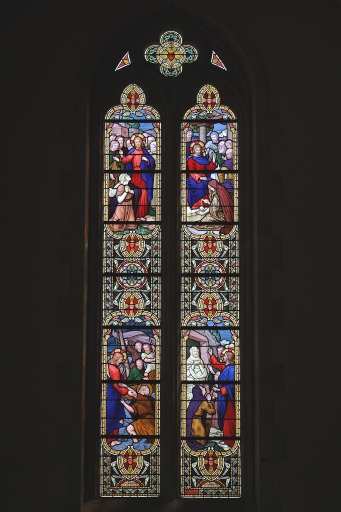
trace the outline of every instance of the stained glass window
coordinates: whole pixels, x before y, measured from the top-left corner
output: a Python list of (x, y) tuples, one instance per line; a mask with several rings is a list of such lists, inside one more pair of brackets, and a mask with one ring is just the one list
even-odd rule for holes
[(181, 479), (181, 497), (200, 498), (241, 497), (240, 419), (240, 354), (239, 331), (239, 276), (238, 213), (238, 133), (236, 116), (229, 107), (221, 105), (218, 90), (211, 85), (200, 88), (195, 106), (186, 112), (181, 129), (181, 268), (182, 275), (181, 294)]
[[(238, 125), (236, 116), (230, 108), (221, 104), (218, 90), (208, 83), (199, 90), (196, 105), (187, 111), (181, 125), (180, 189), (181, 193), (180, 261), (181, 275), (180, 359), (181, 379), (180, 414), (180, 464), (181, 498), (239, 498), (241, 493), (239, 286), (238, 171)], [(120, 104), (110, 109), (105, 116), (103, 146), (103, 301), (101, 369), (101, 447), (100, 496), (105, 497), (160, 497), (160, 389), (161, 359), (161, 124), (158, 112), (146, 104), (145, 94), (139, 86), (131, 84), (122, 91)], [(177, 433), (169, 444), (175, 447)], [(173, 279), (165, 270), (164, 278)]]
[(197, 49), (190, 45), (183, 45), (181, 36), (178, 32), (172, 31), (167, 31), (160, 36), (160, 45), (153, 45), (147, 48), (145, 52), (145, 57), (148, 62), (160, 65), (160, 72), (168, 77), (175, 77), (182, 73), (182, 65), (185, 64), (194, 62), (197, 60), (198, 54)]
[(161, 296), (160, 280), (161, 216), (161, 124), (158, 112), (146, 104), (145, 94), (138, 85), (132, 84), (123, 90), (120, 104), (107, 111), (104, 122), (103, 156), (104, 160), (103, 205), (103, 312), (101, 373), (102, 377), (101, 397), (101, 472), (100, 493), (102, 497), (158, 496), (160, 491), (159, 478), (160, 474), (159, 453), (160, 384)]

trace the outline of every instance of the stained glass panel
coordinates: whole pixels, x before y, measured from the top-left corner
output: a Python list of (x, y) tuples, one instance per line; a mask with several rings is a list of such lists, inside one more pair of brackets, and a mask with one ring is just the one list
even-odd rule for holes
[(107, 111), (104, 122), (103, 161), (104, 167), (103, 198), (103, 310), (101, 376), (101, 471), (100, 494), (104, 497), (159, 497), (160, 384), (161, 322), (161, 268), (160, 263), (161, 241), (161, 125), (157, 111), (146, 104), (143, 89), (132, 83), (122, 92), (121, 103)]
[(215, 53), (217, 52), (212, 51), (211, 62), (214, 65), (224, 70), (226, 70), (226, 68), (224, 64), (217, 54)]
[(115, 69), (115, 71), (119, 70), (131, 64), (131, 62), (129, 52), (126, 52), (126, 53), (123, 57), (119, 62)]
[(181, 380), (181, 493), (183, 497), (217, 497), (241, 497), (240, 418), (240, 348), (239, 325), (239, 259), (238, 224), (238, 128), (236, 116), (231, 109), (220, 104), (219, 92), (211, 84), (200, 88), (195, 106), (186, 112), (181, 130), (181, 266), (182, 272), (181, 295)]
[(183, 45), (181, 36), (178, 32), (172, 31), (167, 31), (160, 36), (160, 45), (152, 45), (147, 48), (145, 52), (145, 59), (152, 64), (160, 64), (160, 72), (167, 77), (175, 77), (182, 73), (182, 65), (185, 64), (195, 62), (198, 57), (198, 52), (192, 45)]

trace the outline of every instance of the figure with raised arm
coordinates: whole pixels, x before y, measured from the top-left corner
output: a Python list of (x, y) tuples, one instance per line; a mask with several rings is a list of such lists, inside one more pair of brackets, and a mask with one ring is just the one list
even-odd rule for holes
[(203, 154), (204, 144), (200, 141), (192, 143), (190, 147), (191, 149), (191, 155), (187, 160), (187, 168), (190, 172), (186, 181), (187, 189), (187, 201), (192, 210), (195, 210), (201, 207), (207, 207), (209, 203), (208, 196), (208, 182), (211, 178), (211, 174), (206, 171), (212, 171), (216, 169), (215, 154), (213, 154), (213, 160), (211, 163)]
[(106, 411), (106, 421), (107, 443), (111, 445), (112, 447), (121, 443), (117, 438), (119, 429), (122, 428), (124, 416), (125, 418), (124, 408), (121, 402), (121, 397), (127, 395), (127, 385), (121, 382), (122, 378), (120, 367), (126, 358), (125, 352), (121, 349), (116, 349), (110, 354), (110, 358), (108, 361), (108, 378), (112, 381), (107, 384)]
[(220, 372), (218, 379), (218, 386), (213, 386), (212, 391), (218, 392), (218, 406), (217, 410), (219, 427), (222, 431), (225, 439), (219, 443), (231, 447), (235, 444), (236, 427), (235, 402), (235, 356), (232, 350), (228, 349), (224, 349), (221, 353), (222, 362), (215, 357), (211, 348), (209, 349), (210, 357), (210, 362), (214, 368)]
[(154, 174), (148, 171), (155, 171), (155, 160), (145, 148), (145, 137), (142, 135), (137, 133), (132, 136), (130, 140), (132, 147), (125, 157), (121, 152), (121, 162), (126, 165), (126, 170), (131, 171), (131, 183), (142, 191), (138, 202), (136, 214), (136, 218), (143, 218), (149, 213), (149, 209), (153, 195), (153, 190)]

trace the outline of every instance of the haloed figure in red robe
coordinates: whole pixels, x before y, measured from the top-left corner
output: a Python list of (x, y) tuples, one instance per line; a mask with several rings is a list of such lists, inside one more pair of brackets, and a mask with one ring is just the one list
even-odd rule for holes
[(132, 147), (126, 156), (121, 155), (120, 161), (126, 166), (126, 171), (131, 171), (131, 183), (141, 190), (141, 195), (137, 205), (136, 218), (143, 218), (148, 215), (151, 202), (153, 195), (153, 188), (154, 174), (147, 171), (153, 171), (155, 168), (155, 160), (144, 147), (145, 138), (140, 134), (134, 134), (131, 138), (131, 143)]
[(201, 141), (193, 142), (190, 147), (192, 155), (187, 158), (187, 168), (190, 172), (188, 175), (186, 182), (187, 188), (187, 201), (192, 210), (198, 209), (200, 207), (207, 207), (209, 204), (208, 182), (211, 178), (211, 174), (206, 171), (214, 171), (217, 166), (214, 155), (214, 161), (210, 162), (202, 153), (204, 145)]
[(212, 390), (218, 393), (218, 421), (219, 427), (223, 432), (224, 440), (218, 444), (225, 444), (232, 448), (235, 442), (236, 430), (235, 397), (235, 356), (233, 352), (228, 349), (224, 349), (221, 354), (222, 362), (219, 361), (212, 352), (212, 348), (209, 348), (208, 351), (210, 355), (210, 362), (214, 368), (220, 372), (218, 379), (218, 387), (214, 386)]

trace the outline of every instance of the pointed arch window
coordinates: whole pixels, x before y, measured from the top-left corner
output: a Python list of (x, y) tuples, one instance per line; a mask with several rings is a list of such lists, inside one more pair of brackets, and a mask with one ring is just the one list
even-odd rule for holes
[(182, 497), (239, 497), (241, 488), (240, 431), (240, 373), (239, 312), (238, 171), (237, 120), (233, 111), (228, 107), (220, 104), (219, 90), (207, 83), (198, 93), (197, 104), (186, 112), (181, 129), (181, 242), (180, 250), (182, 278), (181, 287), (181, 489)]
[[(119, 103), (108, 110), (103, 121), (103, 147), (102, 217), (103, 237), (101, 356), (100, 497), (162, 497), (167, 471), (164, 464), (173, 462), (177, 474), (175, 496), (185, 498), (237, 498), (241, 497), (240, 328), (239, 287), (238, 120), (231, 108), (221, 104), (219, 90), (209, 83), (200, 87), (195, 105), (187, 110), (181, 121), (179, 161), (175, 150), (162, 156), (161, 118), (139, 85), (131, 83), (123, 89)], [(179, 128), (178, 120), (169, 112), (162, 132), (166, 134)], [(177, 417), (178, 430), (166, 428), (162, 415)], [(177, 261), (170, 264), (165, 255), (173, 249), (174, 240), (178, 240)], [(170, 288), (177, 290), (176, 296), (168, 297)], [(174, 358), (167, 359), (162, 355), (174, 353)], [(161, 181), (161, 159), (165, 164)], [(176, 185), (169, 189), (170, 177)], [(169, 315), (169, 306), (173, 304), (175, 308)], [(169, 364), (174, 377), (170, 377)]]
[(103, 333), (102, 356), (101, 453), (101, 496), (158, 496), (160, 491), (159, 436), (160, 393), (161, 307), (161, 223), (161, 125), (159, 113), (152, 107), (146, 105), (144, 91), (134, 83), (125, 88), (121, 96), (121, 104), (110, 109), (106, 114), (104, 124), (103, 245)]

